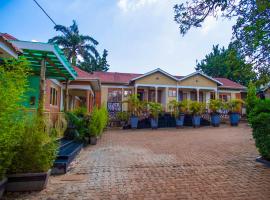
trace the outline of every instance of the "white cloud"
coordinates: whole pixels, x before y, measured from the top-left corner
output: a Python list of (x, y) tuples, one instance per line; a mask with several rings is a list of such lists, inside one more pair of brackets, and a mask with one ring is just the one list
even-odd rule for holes
[(117, 6), (118, 4), (118, 6), (123, 12), (134, 11), (143, 7), (147, 5), (151, 5), (155, 3), (160, 0), (118, 0)]

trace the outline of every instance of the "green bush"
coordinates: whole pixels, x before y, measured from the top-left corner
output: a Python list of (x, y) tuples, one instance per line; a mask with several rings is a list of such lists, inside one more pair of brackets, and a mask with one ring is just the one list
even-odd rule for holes
[(159, 115), (162, 111), (162, 105), (160, 103), (154, 102), (150, 102), (148, 103), (149, 107), (149, 110), (150, 114), (153, 118), (157, 119)]
[(249, 116), (249, 120), (251, 124), (253, 131), (253, 138), (255, 139), (255, 143), (261, 156), (268, 160), (270, 160), (270, 100), (268, 99), (266, 100), (257, 100), (257, 101)]
[(92, 112), (91, 114), (90, 121), (88, 128), (89, 128), (89, 132), (90, 136), (96, 136), (94, 137), (100, 136), (106, 127), (108, 122), (108, 113), (105, 107), (101, 107), (100, 109), (96, 107), (95, 107)]
[(28, 84), (27, 79), (29, 72), (29, 68), (28, 64), (24, 59), (20, 58), (21, 59), (14, 59), (4, 60), (0, 65), (0, 127), (1, 125), (0, 132), (0, 180), (5, 176), (6, 172), (10, 165), (15, 154), (15, 152), (18, 142), (18, 132), (23, 124), (20, 119), (22, 112), (23, 107), (21, 106), (24, 100), (24, 95), (28, 88)]
[(139, 117), (140, 114), (142, 109), (143, 109), (144, 105), (139, 99), (137, 95), (130, 95), (127, 100), (122, 103), (127, 103), (128, 105), (128, 111), (130, 112), (131, 116), (135, 116)]
[(67, 138), (78, 140), (83, 140), (83, 138), (87, 135), (88, 129), (89, 119), (89, 115), (83, 112), (80, 112), (84, 110), (75, 110), (77, 111), (66, 112), (67, 122), (68, 120), (68, 125), (70, 128), (72, 127), (76, 129), (76, 131), (68, 129), (65, 134)]
[(242, 106), (245, 102), (243, 100), (239, 99), (232, 99), (225, 104), (225, 108), (226, 108), (230, 111), (228, 112), (235, 113), (240, 113), (241, 111)]
[(45, 130), (44, 124), (39, 118), (31, 116), (30, 118), (29, 116), (22, 120), (22, 125), (20, 128), (17, 146), (16, 149), (16, 153), (9, 168), (8, 172), (13, 174), (14, 173), (30, 173), (45, 172), (49, 170), (52, 166), (57, 154), (58, 145), (55, 138), (50, 137), (48, 133)]
[(252, 109), (255, 107), (257, 100), (258, 102), (258, 99), (256, 95), (256, 88), (255, 86), (251, 81), (248, 86), (247, 96), (245, 100), (246, 101), (247, 113), (248, 118), (251, 111), (252, 113)]
[(128, 122), (130, 116), (128, 112), (122, 111), (123, 112), (119, 112), (116, 114), (116, 118), (120, 121), (124, 122)]
[(209, 109), (210, 109), (212, 113), (218, 113), (218, 111), (224, 107), (224, 106), (223, 102), (219, 99), (211, 99), (209, 103)]
[(189, 110), (192, 115), (200, 115), (204, 112), (206, 107), (205, 103), (195, 101), (191, 101), (189, 104)]

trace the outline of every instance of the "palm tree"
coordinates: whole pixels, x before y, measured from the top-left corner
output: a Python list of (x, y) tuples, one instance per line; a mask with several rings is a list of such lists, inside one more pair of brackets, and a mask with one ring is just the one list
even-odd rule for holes
[(47, 42), (52, 43), (54, 43), (60, 46), (64, 52), (68, 59), (72, 64), (72, 65), (76, 65), (78, 60), (78, 56), (80, 56), (84, 59), (88, 59), (92, 60), (99, 56), (98, 52), (96, 49), (96, 45), (98, 45), (98, 42), (93, 38), (87, 35), (83, 35), (79, 34), (79, 31), (78, 26), (75, 20), (73, 20), (73, 24), (71, 26), (67, 27), (66, 27), (62, 25), (55, 25), (54, 29), (63, 33), (63, 35), (59, 35), (52, 38)]

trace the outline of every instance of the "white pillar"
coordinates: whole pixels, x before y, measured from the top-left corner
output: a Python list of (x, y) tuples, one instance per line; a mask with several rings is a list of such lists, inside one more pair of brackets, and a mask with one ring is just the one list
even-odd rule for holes
[(201, 101), (199, 100), (200, 98), (199, 97), (200, 91), (198, 87), (197, 90), (197, 102)]
[(211, 96), (210, 92), (206, 92), (206, 103), (209, 103), (210, 101)]
[(191, 100), (190, 95), (190, 91), (187, 91), (187, 100)]
[(158, 102), (158, 87), (155, 87), (155, 102)]
[(169, 102), (168, 101), (168, 87), (166, 87), (165, 90), (165, 103), (164, 108), (165, 106), (165, 111), (167, 111), (167, 106)]

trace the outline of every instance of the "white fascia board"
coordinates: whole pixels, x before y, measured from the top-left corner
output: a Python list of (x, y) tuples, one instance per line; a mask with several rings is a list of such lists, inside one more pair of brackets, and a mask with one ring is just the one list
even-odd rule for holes
[(222, 85), (224, 84), (219, 81), (201, 72), (197, 71), (195, 72), (190, 74), (178, 80), (180, 81), (184, 80), (195, 75), (199, 74), (207, 78), (208, 79), (209, 79), (221, 85)]
[(131, 79), (131, 81), (134, 81), (142, 78), (157, 72), (159, 72), (177, 81), (178, 81), (178, 79), (170, 74), (159, 68), (158, 68), (154, 70), (153, 70), (142, 75), (138, 77)]

